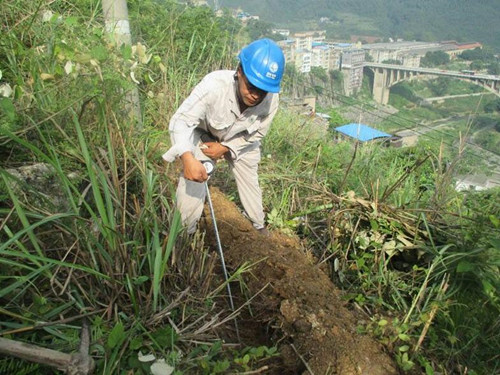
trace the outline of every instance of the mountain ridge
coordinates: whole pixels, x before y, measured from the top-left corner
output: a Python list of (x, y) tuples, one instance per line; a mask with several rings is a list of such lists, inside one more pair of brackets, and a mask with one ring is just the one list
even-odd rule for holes
[[(409, 1), (399, 0), (389, 2), (382, 0), (295, 0), (291, 1), (281, 0), (254, 0), (250, 3), (242, 0), (220, 0), (219, 5), (225, 7), (241, 8), (250, 13), (260, 16), (261, 20), (273, 23), (280, 27), (287, 26), (298, 28), (303, 27), (312, 20), (318, 21), (318, 28), (326, 29), (330, 37), (346, 38), (354, 34), (366, 35), (367, 31), (372, 35), (387, 38), (401, 37), (407, 40), (418, 40), (435, 41), (439, 40), (478, 41), (500, 52), (500, 38), (490, 31), (500, 17), (500, 9), (495, 0), (480, 0), (473, 2), (465, 0), (413, 0)], [(333, 22), (319, 25), (319, 17), (327, 17)]]

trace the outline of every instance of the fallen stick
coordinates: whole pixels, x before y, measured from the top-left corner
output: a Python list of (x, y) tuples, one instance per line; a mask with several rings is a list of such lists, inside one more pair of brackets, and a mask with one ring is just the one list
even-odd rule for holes
[(308, 371), (311, 375), (315, 375), (314, 374), (309, 365), (305, 360), (302, 355), (298, 352), (294, 345), (295, 344), (291, 344), (292, 349), (293, 349), (300, 359), (305, 366)]
[(16, 329), (8, 331), (1, 332), (0, 335), (1, 336), (11, 335), (24, 332), (42, 328), (44, 327), (51, 326), (58, 324), (66, 324), (95, 314), (100, 313), (104, 311), (104, 309), (99, 309), (101, 310), (93, 311), (89, 313), (82, 314), (68, 318), (50, 322), (39, 322), (34, 325), (30, 326), (23, 327)]
[(88, 323), (84, 320), (81, 334), (79, 351), (76, 353), (68, 354), (31, 344), (23, 343), (11, 339), (0, 338), (0, 354), (7, 355), (26, 360), (57, 368), (59, 370), (71, 375), (88, 375), (92, 374), (95, 366), (93, 359), (89, 355), (90, 335)]

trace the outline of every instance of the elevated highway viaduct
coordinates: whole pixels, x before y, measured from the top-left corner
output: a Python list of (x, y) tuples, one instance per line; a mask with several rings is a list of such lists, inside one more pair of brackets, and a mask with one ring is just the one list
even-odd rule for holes
[(370, 69), (373, 73), (373, 85), (372, 89), (373, 99), (377, 102), (386, 105), (389, 100), (390, 88), (394, 85), (404, 80), (410, 80), (423, 75), (443, 76), (466, 80), (483, 87), (489, 91), (494, 93), (500, 97), (500, 76), (481, 74), (474, 74), (466, 72), (453, 71), (415, 67), (409, 67), (398, 65), (364, 62), (364, 69)]

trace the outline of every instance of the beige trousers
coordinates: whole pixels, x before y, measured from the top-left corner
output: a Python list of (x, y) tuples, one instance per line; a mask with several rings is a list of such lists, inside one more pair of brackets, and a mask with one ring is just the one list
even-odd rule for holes
[[(230, 169), (234, 176), (237, 186), (239, 196), (246, 214), (253, 224), (255, 228), (259, 229), (263, 227), (265, 216), (263, 211), (262, 198), (262, 192), (259, 185), (258, 178), (258, 164), (260, 160), (260, 144), (256, 143), (255, 146), (241, 154), (239, 160), (231, 160), (227, 159)], [(194, 233), (198, 222), (201, 216), (206, 196), (205, 183), (199, 183), (185, 179), (181, 173), (176, 193), (177, 201), (177, 207), (181, 213), (182, 221), (188, 233)], [(194, 142), (197, 146), (195, 150), (195, 156), (199, 161), (210, 159), (199, 149), (200, 139), (200, 134), (195, 131), (194, 138)]]

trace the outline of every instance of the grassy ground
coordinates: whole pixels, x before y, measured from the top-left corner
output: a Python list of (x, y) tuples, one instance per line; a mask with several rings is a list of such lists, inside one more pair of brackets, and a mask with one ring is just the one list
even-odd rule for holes
[[(130, 3), (132, 29), (138, 33), (133, 48), (114, 48), (104, 34), (98, 1), (82, 0), (69, 4), (8, 0), (0, 10), (6, 26), (0, 51), (1, 84), (8, 84), (13, 92), (0, 100), (1, 199), (0, 204), (1, 336), (64, 350), (77, 347), (79, 324), (62, 320), (84, 314), (92, 324), (92, 355), (97, 359), (98, 373), (111, 374), (127, 371), (147, 374), (151, 364), (138, 361), (138, 351), (156, 354), (181, 373), (247, 372), (258, 368), (258, 359), (273, 354), (271, 349), (246, 348), (235, 351), (223, 345), (214, 328), (229, 315), (222, 295), (225, 285), (218, 275), (202, 234), (189, 238), (184, 234), (172, 201), (176, 171), (159, 157), (168, 145), (167, 123), (173, 111), (203, 74), (213, 69), (233, 66), (233, 55), (242, 34), (223, 25), (207, 9), (167, 7), (148, 1)], [(365, 146), (331, 142), (331, 134), (312, 131), (309, 120), (281, 110), (264, 144), (261, 176), (270, 226), (301, 235), (333, 271), (331, 276), (346, 292), (346, 299), (374, 317), (357, 328), (375, 335), (391, 350), (402, 370), (450, 373), (467, 371), (487, 374), (497, 372), (495, 357), (498, 352), (498, 224), (498, 192), (475, 195), (456, 194), (450, 181), (462, 155), (430, 146), (399, 150), (385, 148), (377, 144)], [(129, 119), (122, 100), (134, 87), (139, 90), (143, 114), (142, 123)], [(43, 373), (44, 369), (2, 357), (0, 372)], [(20, 175), (13, 169), (43, 162), (42, 174)], [(419, 108), (428, 121), (444, 115)], [(52, 182), (43, 189), (36, 183), (40, 180)], [(232, 184), (226, 186), (229, 196), (235, 196)]]

